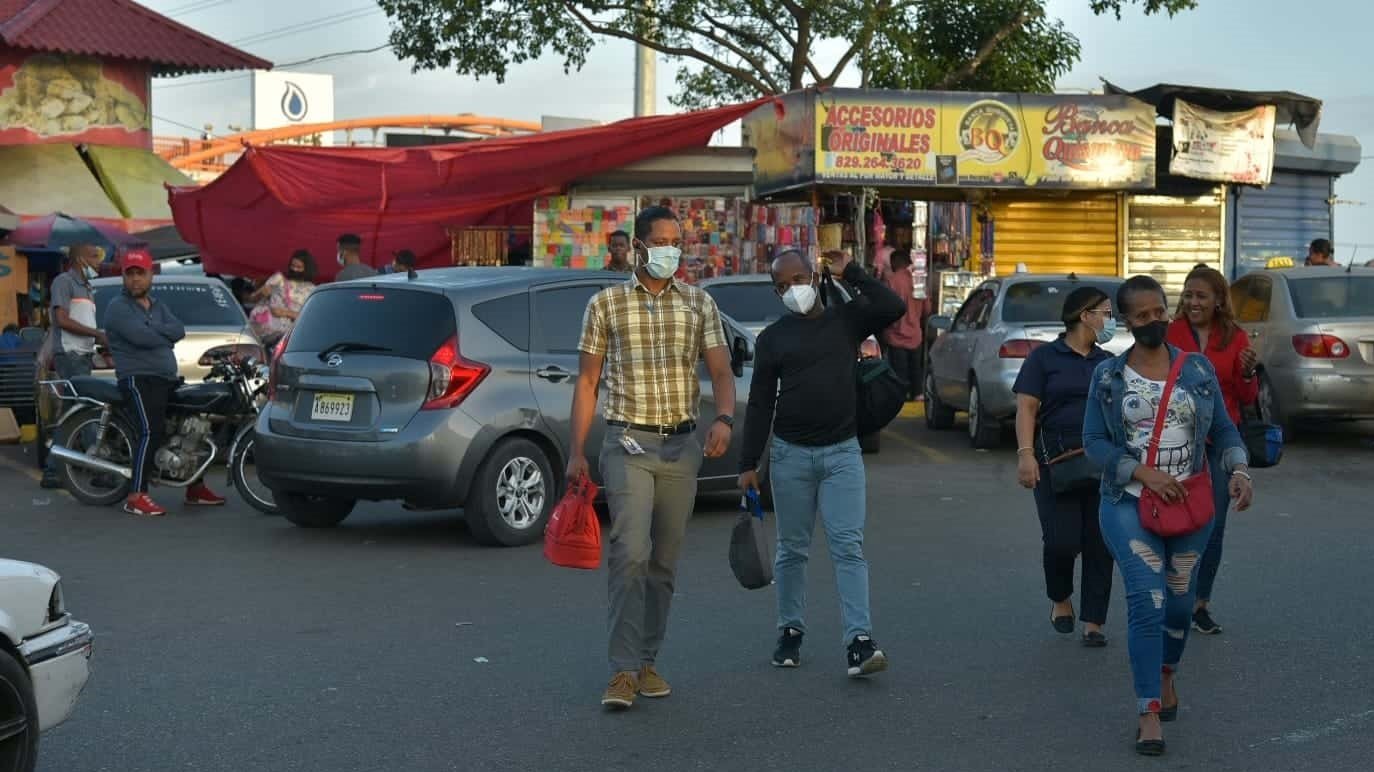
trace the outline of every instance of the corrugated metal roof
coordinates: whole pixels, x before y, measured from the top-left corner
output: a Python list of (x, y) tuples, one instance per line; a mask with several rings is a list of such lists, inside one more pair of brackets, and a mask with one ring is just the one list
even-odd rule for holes
[(0, 0), (0, 42), (16, 48), (131, 60), (152, 63), (154, 74), (163, 76), (197, 72), (271, 68), (271, 63), (196, 31), (129, 0)]

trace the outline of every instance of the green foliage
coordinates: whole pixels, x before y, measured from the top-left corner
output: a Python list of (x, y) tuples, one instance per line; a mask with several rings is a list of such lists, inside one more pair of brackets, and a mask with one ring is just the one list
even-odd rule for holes
[[(444, 69), (503, 82), (511, 67), (550, 53), (561, 58), (565, 73), (580, 69), (595, 46), (606, 39), (623, 39), (653, 48), (679, 65), (674, 104), (692, 109), (835, 82), (852, 64), (860, 65), (868, 85), (891, 88), (936, 88), (1045, 91), (1079, 59), (1079, 42), (1059, 21), (1046, 18), (1043, 0), (450, 0), (378, 0), (392, 22), (391, 41), (398, 56), (411, 59), (415, 69)], [(1093, 12), (1120, 14), (1124, 7), (1138, 5), (1147, 13), (1176, 13), (1196, 6), (1196, 0), (1089, 0)], [(839, 60), (817, 61), (813, 54), (819, 42), (841, 41)]]

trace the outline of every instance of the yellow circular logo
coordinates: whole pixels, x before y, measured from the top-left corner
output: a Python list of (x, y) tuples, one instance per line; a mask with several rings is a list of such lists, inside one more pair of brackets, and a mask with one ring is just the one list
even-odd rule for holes
[(959, 141), (964, 151), (961, 155), (961, 160), (971, 160), (989, 164), (995, 164), (1012, 156), (1021, 141), (1021, 130), (1013, 113), (1002, 104), (994, 101), (984, 101), (973, 104), (964, 112), (959, 125)]

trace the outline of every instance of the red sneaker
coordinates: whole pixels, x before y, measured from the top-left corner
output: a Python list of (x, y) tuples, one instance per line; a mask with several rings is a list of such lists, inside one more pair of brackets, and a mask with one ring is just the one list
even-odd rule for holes
[(217, 495), (202, 482), (198, 482), (188, 487), (185, 499), (186, 505), (199, 506), (223, 506), (226, 502), (225, 498)]
[(124, 512), (140, 516), (158, 517), (166, 514), (166, 510), (157, 505), (146, 493), (137, 493), (129, 496), (124, 506)]

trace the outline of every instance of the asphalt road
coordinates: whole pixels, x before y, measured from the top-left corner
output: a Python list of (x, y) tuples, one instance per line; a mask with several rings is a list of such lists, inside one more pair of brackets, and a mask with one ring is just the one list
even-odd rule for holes
[(845, 679), (837, 609), (828, 562), (817, 548), (811, 580), (811, 626), (804, 668), (780, 672), (767, 664), (774, 640), (772, 592), (739, 589), (725, 562), (734, 501), (705, 500), (690, 528), (669, 638), (659, 666), (676, 693), (623, 714), (604, 714), (597, 703), (604, 684), (604, 572), (575, 572), (547, 566), (537, 547), (501, 551), (475, 546), (456, 514), (413, 514), (391, 505), (367, 505), (335, 531), (307, 532), (233, 502), (225, 511), (174, 511), (164, 520), (138, 520), (36, 488), (15, 448), (0, 448), (0, 555), (49, 564), (63, 575), (70, 610), (97, 630), (93, 676), (72, 719), (42, 739), (41, 772), (495, 770), (1038, 770), (1047, 769), (1368, 770), (1374, 750), (1374, 628), (1371, 451), (1349, 432), (1292, 446), (1282, 468), (1258, 473), (1256, 509), (1232, 517), (1214, 609), (1225, 635), (1192, 638), (1179, 682), (1183, 708), (1164, 759), (1144, 760), (1131, 752), (1134, 722), (1119, 580), (1109, 623), (1110, 648), (1088, 651), (1051, 630), (1039, 566), (1039, 535), (1029, 495), (1015, 486), (1013, 452), (974, 453), (959, 433), (929, 434), (917, 420), (903, 419), (870, 462), (868, 538), (876, 638), (892, 658), (892, 670), (868, 682)]

